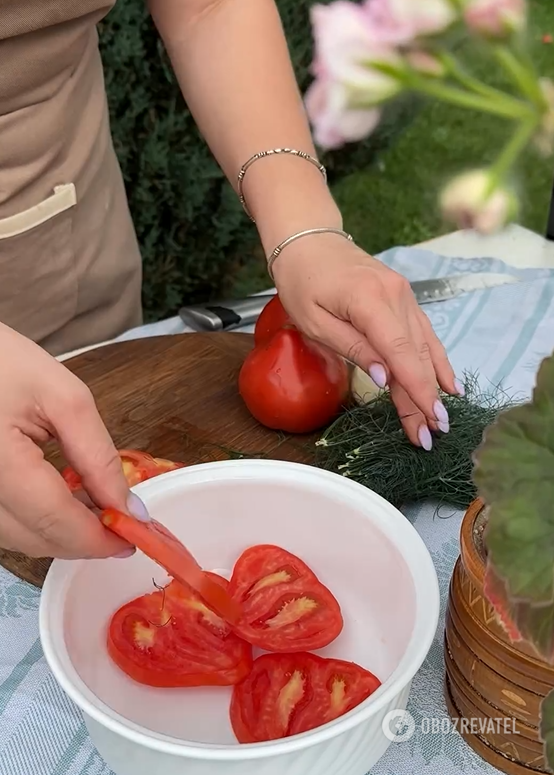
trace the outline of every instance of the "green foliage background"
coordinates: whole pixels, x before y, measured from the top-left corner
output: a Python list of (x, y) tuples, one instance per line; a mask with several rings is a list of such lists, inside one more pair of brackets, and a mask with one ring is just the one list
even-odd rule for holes
[[(239, 293), (269, 284), (259, 247), (255, 228), (244, 214), (231, 187), (223, 176), (200, 135), (184, 102), (158, 36), (142, 2), (135, 0), (120, 0), (99, 28), (115, 146), (124, 174), (131, 209), (145, 264), (143, 299), (147, 320), (158, 319), (174, 312), (183, 303), (204, 300), (226, 293)], [(322, 159), (328, 168), (330, 181), (334, 183), (354, 171), (367, 168), (379, 149), (386, 147), (414, 113), (415, 105), (410, 101), (394, 106), (376, 137)], [(300, 87), (305, 90), (310, 80), (309, 68), (313, 56), (309, 12), (313, 0), (277, 0)], [(241, 279), (245, 272), (251, 280), (245, 289)]]
[[(254, 227), (248, 220), (197, 130), (183, 100), (157, 34), (141, 0), (120, 0), (99, 28), (115, 144), (125, 179), (131, 208), (144, 260), (144, 303), (146, 318), (152, 320), (174, 313), (182, 302), (200, 301), (226, 294), (243, 295), (266, 288), (269, 282)], [(345, 225), (365, 251), (377, 253), (393, 246), (415, 244), (451, 230), (450, 225), (442, 222), (437, 206), (437, 192), (451, 176), (471, 165), (481, 166), (492, 161), (507, 138), (511, 125), (493, 117), (435, 102), (421, 105), (413, 100), (404, 100), (392, 106), (377, 133), (366, 141), (322, 157), (328, 169), (331, 186), (344, 215)], [(531, 150), (523, 157), (518, 179), (522, 204), (520, 224), (544, 234), (552, 186), (554, 162), (542, 160)], [(313, 54), (309, 10), (315, 0), (277, 0), (300, 88), (304, 91), (310, 82), (309, 68)], [(544, 35), (554, 35), (554, 0), (529, 0), (531, 53), (541, 74), (554, 79), (554, 45), (544, 41)], [(477, 76), (504, 89), (507, 81), (485, 54), (461, 39), (454, 41), (456, 52)]]

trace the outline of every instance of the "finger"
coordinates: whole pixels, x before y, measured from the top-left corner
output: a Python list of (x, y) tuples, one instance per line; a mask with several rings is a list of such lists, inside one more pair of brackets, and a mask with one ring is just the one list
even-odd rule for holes
[(27, 527), (23, 526), (19, 523), (8, 513), (4, 509), (0, 509), (0, 545), (4, 550), (21, 552), (30, 557), (53, 557), (55, 554), (55, 548), (30, 531)]
[(420, 323), (429, 347), (430, 353), (438, 383), (445, 392), (454, 395), (465, 396), (465, 391), (461, 382), (457, 380), (453, 369), (451, 365), (444, 347), (434, 331), (427, 315), (420, 309)]
[(379, 360), (386, 363), (393, 379), (401, 385), (429, 421), (448, 422), (448, 416), (446, 410), (438, 397), (437, 387), (434, 372), (429, 363), (429, 351), (424, 342), (419, 341), (421, 334), (421, 327), (414, 328), (418, 343), (414, 342), (414, 333), (405, 320), (394, 315), (387, 305), (382, 304), (370, 312), (365, 308), (353, 317), (353, 322), (356, 329), (364, 332), (369, 342), (381, 356)]
[[(434, 390), (438, 392), (438, 385), (437, 376), (432, 358), (431, 348), (428, 339), (428, 332), (422, 327), (420, 310), (416, 308), (415, 310), (410, 310), (407, 316), (407, 324), (412, 336), (415, 348), (418, 354), (426, 382), (433, 385)], [(431, 328), (431, 333), (434, 333)]]
[[(29, 557), (38, 558), (78, 559), (81, 558), (69, 549), (47, 542), (27, 528), (19, 523), (9, 514), (0, 508), (0, 545), (4, 550), (20, 552)], [(124, 558), (132, 556), (136, 551), (133, 547), (129, 547), (114, 557)]]
[(402, 386), (393, 379), (390, 389), (391, 398), (396, 408), (403, 427), (406, 434), (411, 443), (428, 451), (432, 450), (433, 442), (431, 432), (426, 417), (416, 406)]
[(312, 326), (315, 333), (309, 335), (329, 347), (348, 361), (358, 366), (371, 377), (377, 387), (382, 389), (386, 387), (389, 381), (390, 375), (383, 360), (369, 343), (364, 335), (359, 332), (349, 323), (337, 318), (322, 308), (318, 308), (312, 322)]
[(114, 507), (126, 511), (129, 487), (124, 475), (120, 458), (111, 438), (98, 412), (93, 396), (83, 383), (77, 380), (72, 385), (72, 393), (66, 396), (47, 396), (44, 409), (52, 425), (53, 431), (69, 464), (81, 476), (83, 487), (95, 503), (102, 508)]
[[(426, 379), (434, 384), (437, 390), (437, 377), (431, 355), (431, 350), (422, 326), (420, 320), (419, 310), (416, 310), (416, 314), (409, 315), (409, 321), (415, 345), (426, 373)], [(441, 416), (441, 419), (434, 421), (428, 418), (428, 423), (432, 430), (439, 430), (443, 433), (448, 433), (450, 429), (448, 414), (446, 408), (443, 407), (443, 411), (437, 409), (435, 413), (435, 417)]]
[(9, 447), (9, 454), (2, 452), (0, 460), (0, 469), (2, 476), (0, 487), (0, 506), (14, 518), (23, 527), (31, 532), (42, 542), (57, 548), (56, 556), (76, 558), (99, 558), (113, 556), (129, 549), (129, 544), (119, 538), (105, 528), (91, 511), (70, 493), (64, 481), (57, 471), (44, 460), (41, 450), (29, 439), (18, 432), (13, 432)]

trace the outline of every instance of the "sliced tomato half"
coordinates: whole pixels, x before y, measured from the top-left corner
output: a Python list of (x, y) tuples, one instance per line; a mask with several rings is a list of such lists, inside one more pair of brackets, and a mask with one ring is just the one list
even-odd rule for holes
[[(185, 464), (168, 460), (161, 458), (154, 458), (148, 453), (136, 450), (125, 450), (118, 451), (122, 463), (123, 471), (128, 483), (131, 487), (135, 485), (166, 472), (185, 467)], [(61, 474), (71, 491), (75, 492), (82, 489), (82, 481), (80, 475), (68, 466), (62, 470)]]
[(235, 734), (239, 743), (255, 743), (279, 739), (312, 730), (341, 716), (353, 709), (370, 696), (381, 684), (380, 680), (370, 672), (354, 663), (333, 659), (325, 659), (309, 653), (291, 654), (266, 654), (255, 660), (252, 671), (246, 679), (234, 688), (230, 709), (230, 719)]
[(205, 572), (179, 539), (160, 523), (155, 520), (143, 522), (115, 509), (106, 509), (101, 513), (100, 518), (105, 527), (111, 530), (132, 545), (136, 547), (166, 570), (171, 577), (190, 587), (203, 598), (206, 603), (227, 622), (234, 623), (240, 618), (241, 610), (240, 604), (231, 598), (226, 587), (214, 581), (213, 574)]
[(342, 632), (343, 620), (339, 604), (329, 589), (322, 584), (310, 568), (300, 559), (282, 548), (271, 545), (257, 545), (246, 550), (236, 562), (230, 583), (229, 592), (242, 610), (242, 615), (234, 627), (238, 635), (252, 644), (267, 651), (289, 653), (320, 649), (330, 644)]
[(123, 471), (130, 486), (133, 486), (141, 482), (159, 475), (160, 472), (156, 466), (153, 458), (150, 454), (136, 450), (126, 450), (119, 450), (119, 454), (122, 463)]
[[(114, 614), (109, 625), (107, 644), (109, 653), (116, 665), (135, 681), (151, 686), (162, 687), (222, 686), (234, 685), (247, 677), (252, 667), (252, 651), (250, 646), (235, 635), (227, 625), (196, 593), (173, 580), (165, 590), (144, 595), (124, 605)], [(215, 574), (206, 574), (214, 584), (225, 590), (228, 582)]]

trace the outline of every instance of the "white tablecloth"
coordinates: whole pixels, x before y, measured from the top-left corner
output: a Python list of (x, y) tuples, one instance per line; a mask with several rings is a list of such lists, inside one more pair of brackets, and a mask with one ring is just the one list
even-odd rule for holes
[[(550, 270), (518, 270), (491, 259), (466, 260), (447, 258), (422, 250), (400, 249), (386, 252), (381, 259), (411, 279), (422, 279), (468, 271), (499, 271), (519, 275), (525, 282), (479, 292), (448, 302), (424, 306), (459, 375), (465, 370), (479, 373), (483, 386), (501, 382), (511, 394), (530, 395), (539, 362), (554, 349), (554, 272)], [(39, 592), (0, 569), (0, 775), (112, 775), (90, 742), (79, 711), (60, 690), (45, 664), (38, 636)], [(435, 641), (425, 662), (414, 681), (409, 707), (415, 721), (415, 733), (409, 741), (393, 744), (370, 775), (458, 775), (462, 772), (478, 775), (490, 775), (496, 771), (476, 756), (456, 732), (428, 733), (432, 719), (447, 719), (443, 696), (443, 622), (449, 579), (459, 551), (458, 534), (462, 513), (455, 512), (447, 519), (435, 518), (433, 503), (404, 510), (428, 546), (433, 558), (440, 582), (442, 602), (441, 618)], [(174, 320), (135, 333), (176, 333), (182, 326)]]

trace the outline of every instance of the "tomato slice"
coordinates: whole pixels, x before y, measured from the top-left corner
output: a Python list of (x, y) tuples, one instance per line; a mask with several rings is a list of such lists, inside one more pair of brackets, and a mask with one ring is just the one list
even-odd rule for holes
[(242, 615), (235, 627), (235, 632), (251, 644), (272, 652), (298, 652), (323, 648), (337, 638), (343, 627), (343, 620), (339, 603), (308, 566), (296, 556), (281, 548), (271, 545), (259, 545), (247, 549), (239, 558), (235, 565), (230, 583), (229, 592), (242, 609)]
[(82, 489), (82, 481), (80, 476), (75, 470), (68, 466), (61, 470), (61, 474), (71, 492), (77, 492)]
[[(173, 580), (166, 589), (142, 596), (121, 607), (113, 616), (109, 625), (107, 642), (108, 652), (117, 666), (138, 683), (158, 687), (226, 686), (236, 684), (248, 676), (252, 666), (252, 651), (250, 646), (233, 634), (229, 626), (194, 592)], [(213, 583), (225, 591), (229, 582), (214, 574), (206, 574)]]
[(133, 486), (141, 482), (160, 474), (152, 456), (147, 453), (136, 450), (128, 450), (124, 449), (119, 451), (120, 456), (124, 473), (130, 486)]
[(214, 581), (213, 575), (205, 572), (178, 538), (157, 521), (143, 522), (115, 509), (105, 509), (99, 517), (104, 525), (132, 545), (136, 547), (166, 570), (170, 576), (195, 590), (216, 613), (228, 622), (235, 623), (240, 617), (241, 611), (240, 604), (231, 598), (226, 588)]
[(290, 323), (290, 319), (281, 302), (277, 293), (264, 307), (255, 324), (254, 337), (254, 342), (256, 347), (272, 338), (275, 333), (286, 324)]
[[(130, 487), (132, 487), (141, 482), (172, 470), (185, 467), (185, 464), (168, 460), (161, 458), (155, 458), (147, 453), (136, 450), (126, 450), (119, 450), (119, 455), (121, 459), (124, 474)], [(71, 491), (75, 492), (82, 489), (82, 481), (80, 476), (69, 466), (61, 470), (61, 474)]]
[(186, 467), (186, 464), (177, 462), (161, 458), (153, 458), (156, 468), (159, 473), (163, 473), (182, 468)]
[(234, 688), (230, 709), (230, 719), (235, 734), (239, 743), (254, 743), (284, 738), (314, 729), (347, 713), (369, 697), (381, 684), (378, 678), (370, 672), (354, 663), (333, 659), (325, 659), (309, 653), (291, 654), (266, 654), (255, 660), (252, 670), (246, 679)]
[(185, 463), (175, 462), (167, 459), (154, 457), (147, 453), (136, 450), (128, 450), (119, 450), (119, 454), (122, 460), (123, 467), (132, 467), (143, 472), (147, 478), (151, 478), (160, 474), (170, 471), (185, 467)]

